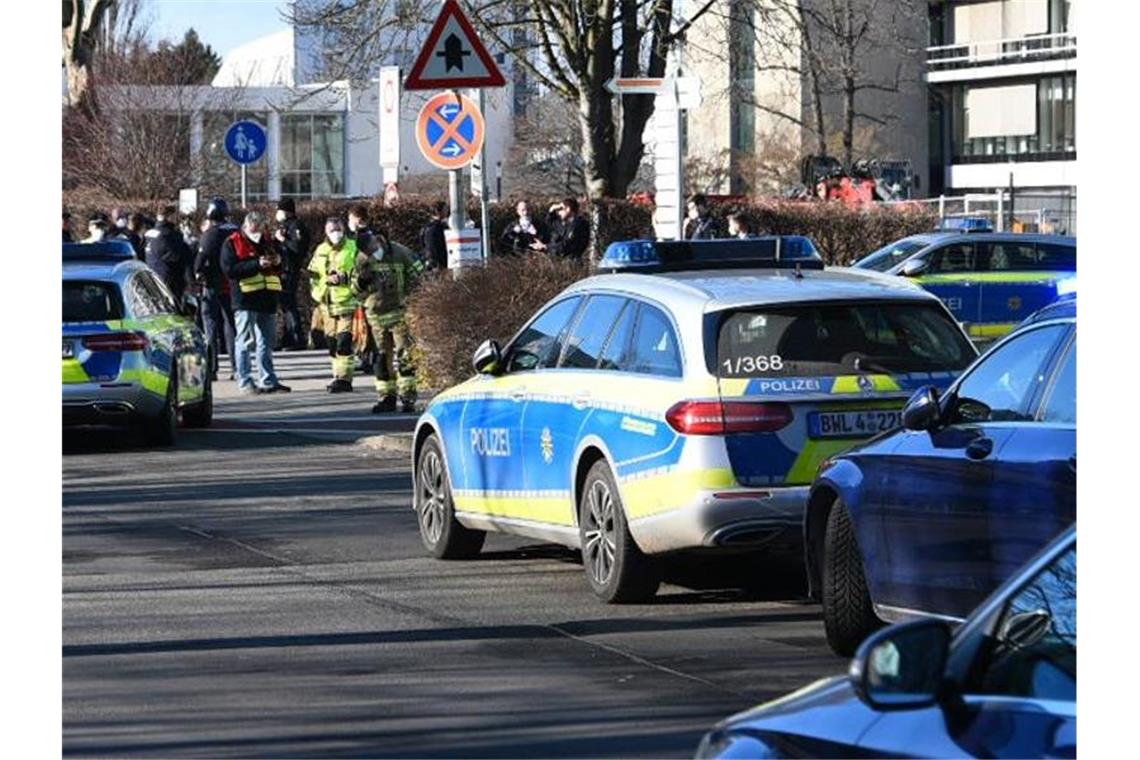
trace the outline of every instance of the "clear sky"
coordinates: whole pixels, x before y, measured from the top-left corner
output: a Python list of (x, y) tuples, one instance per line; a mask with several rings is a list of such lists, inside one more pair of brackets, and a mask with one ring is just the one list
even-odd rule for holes
[(201, 40), (223, 56), (231, 49), (245, 42), (287, 28), (281, 14), (288, 6), (287, 0), (147, 0), (146, 10), (151, 20), (151, 31), (154, 39), (169, 38), (180, 39), (191, 26), (197, 31)]

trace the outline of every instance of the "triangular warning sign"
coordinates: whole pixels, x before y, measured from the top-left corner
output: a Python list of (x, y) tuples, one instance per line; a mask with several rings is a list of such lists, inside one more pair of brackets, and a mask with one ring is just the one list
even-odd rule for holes
[(505, 85), (505, 79), (456, 0), (446, 0), (404, 85), (406, 90), (423, 90), (463, 88), (500, 87)]

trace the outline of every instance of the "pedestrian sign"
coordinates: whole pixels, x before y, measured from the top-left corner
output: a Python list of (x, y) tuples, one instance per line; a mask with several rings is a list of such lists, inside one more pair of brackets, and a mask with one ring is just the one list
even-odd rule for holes
[(475, 103), (465, 96), (448, 92), (438, 94), (429, 99), (422, 108), (417, 119), (416, 138), (421, 151), (427, 160), (439, 168), (451, 170), (462, 168), (472, 161), (478, 154), (483, 142), (485, 125), (483, 117)]
[(237, 163), (243, 165), (255, 163), (266, 153), (267, 141), (266, 132), (258, 123), (246, 120), (237, 122), (230, 127), (225, 136), (224, 143), (225, 149), (230, 158)]
[(408, 76), (404, 89), (411, 90), (498, 87), (506, 86), (505, 79), (456, 0), (446, 0)]

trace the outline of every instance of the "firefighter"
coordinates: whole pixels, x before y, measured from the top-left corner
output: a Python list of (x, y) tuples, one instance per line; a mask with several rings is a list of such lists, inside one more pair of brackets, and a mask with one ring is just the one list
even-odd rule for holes
[(357, 267), (358, 253), (356, 242), (346, 237), (343, 224), (338, 217), (328, 217), (325, 226), (325, 239), (316, 249), (309, 264), (311, 295), (318, 309), (324, 332), (327, 337), (332, 363), (333, 381), (326, 387), (329, 393), (351, 392), (354, 361), (352, 321), (358, 302), (352, 287), (352, 276)]
[(363, 251), (357, 256), (354, 285), (358, 297), (363, 301), (365, 316), (377, 348), (373, 364), (376, 389), (379, 399), (372, 409), (373, 413), (396, 411), (398, 394), (403, 413), (413, 412), (417, 395), (416, 372), (410, 356), (411, 342), (405, 319), (405, 301), (411, 283), (426, 267), (406, 246), (392, 242), (384, 232), (376, 230), (371, 233), (376, 244), (371, 255)]

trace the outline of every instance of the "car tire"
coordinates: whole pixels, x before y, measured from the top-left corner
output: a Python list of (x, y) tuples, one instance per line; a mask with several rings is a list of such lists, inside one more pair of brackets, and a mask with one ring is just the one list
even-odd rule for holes
[(178, 412), (176, 403), (177, 393), (177, 374), (172, 374), (169, 380), (165, 403), (156, 418), (144, 420), (142, 426), (143, 434), (147, 444), (155, 446), (170, 446), (176, 443), (178, 419)]
[(450, 486), (441, 446), (436, 435), (432, 434), (424, 442), (417, 461), (415, 485), (415, 508), (421, 539), (425, 547), (436, 559), (469, 559), (479, 555), (486, 538), (486, 532), (466, 528), (456, 520)]
[(615, 479), (606, 460), (597, 460), (588, 472), (579, 497), (579, 531), (582, 550), (583, 565), (589, 587), (598, 598), (607, 603), (625, 603), (646, 601), (654, 597), (661, 582), (661, 567), (659, 561), (644, 554), (637, 546), (630, 532)]
[(193, 428), (203, 428), (208, 427), (212, 424), (213, 412), (213, 400), (212, 381), (209, 371), (205, 375), (202, 401), (182, 411), (182, 420), (185, 426)]
[(838, 497), (833, 504), (827, 519), (822, 560), (822, 606), (827, 641), (833, 651), (842, 656), (851, 656), (866, 636), (882, 625), (875, 614), (866, 581), (862, 554), (859, 548), (854, 527), (847, 508)]

